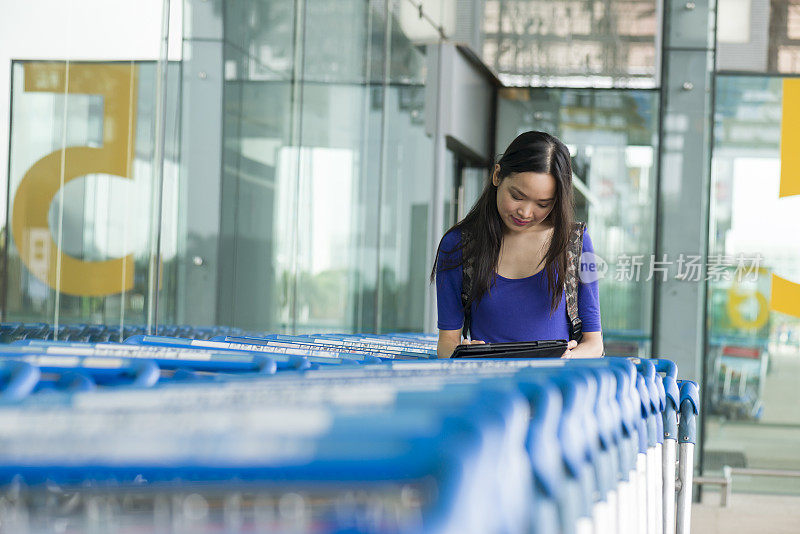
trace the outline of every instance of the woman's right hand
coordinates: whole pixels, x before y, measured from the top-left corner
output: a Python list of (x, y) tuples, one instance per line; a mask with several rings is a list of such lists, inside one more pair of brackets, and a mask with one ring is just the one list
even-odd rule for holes
[(461, 345), (468, 345), (485, 344), (485, 341), (479, 340), (473, 340), (463, 339), (461, 343)]

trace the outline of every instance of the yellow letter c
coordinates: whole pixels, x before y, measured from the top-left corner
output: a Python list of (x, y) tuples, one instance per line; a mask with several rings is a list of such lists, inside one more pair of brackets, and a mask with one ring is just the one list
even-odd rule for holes
[[(64, 183), (88, 174), (107, 174), (130, 179), (136, 114), (137, 74), (134, 65), (77, 63), (66, 68), (65, 62), (25, 63), (24, 91), (94, 94), (103, 96), (103, 145), (97, 148), (88, 146), (68, 147), (52, 152), (36, 162), (26, 173), (19, 184), (14, 198), (11, 229), (21, 260), (35, 276), (57, 291), (78, 296), (102, 296), (130, 290), (133, 286), (134, 265), (133, 256), (94, 262), (81, 260), (63, 253), (53, 239), (48, 220), (48, 213), (53, 199)], [(61, 179), (63, 163), (63, 184)]]

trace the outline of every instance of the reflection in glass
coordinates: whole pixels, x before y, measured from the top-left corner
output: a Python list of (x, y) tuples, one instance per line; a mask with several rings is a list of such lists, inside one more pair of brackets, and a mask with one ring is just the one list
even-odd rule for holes
[[(7, 253), (6, 318), (10, 320), (70, 323), (89, 322), (144, 324), (145, 320), (151, 205), (153, 107), (155, 64), (151, 62), (104, 63), (100, 62), (44, 62), (26, 61), (13, 64), (9, 215), (12, 236)], [(165, 183), (170, 191), (176, 179), (175, 145), (166, 147)], [(162, 241), (168, 256), (175, 257), (174, 239), (167, 238)], [(167, 209), (176, 198), (167, 194)], [(168, 128), (174, 129), (175, 119), (172, 115)]]
[(724, 0), (718, 2), (717, 31), (717, 48), (716, 67), (718, 71), (791, 74), (800, 72), (800, 5), (794, 0), (770, 0), (750, 1)]
[(427, 248), (428, 238), (428, 216), (431, 191), (433, 163), (433, 145), (424, 130), (424, 85), (418, 84), (394, 84), (387, 87), (386, 119), (388, 123), (384, 154), (385, 158), (381, 210), (380, 273), (381, 284), (380, 331), (421, 331), (423, 327), (425, 286), (428, 282)]
[[(703, 463), (705, 472), (719, 472), (723, 466), (797, 470), (800, 466), (795, 446), (800, 440), (800, 418), (795, 408), (798, 400), (796, 384), (800, 373), (800, 319), (770, 310), (772, 273), (792, 281), (800, 281), (800, 237), (796, 231), (800, 197), (778, 198), (781, 175), (781, 118), (785, 98), (782, 78), (719, 75), (716, 82), (715, 139), (712, 166), (708, 290), (708, 335), (705, 394), (708, 405)], [(737, 491), (764, 491), (797, 492), (797, 485), (789, 479), (737, 479)]]
[(405, 37), (396, 19), (383, 11), (383, 2), (311, 0), (302, 3), (300, 51), (288, 48), (299, 15), (287, 2), (226, 4), (225, 105), (218, 322), (254, 330), (291, 332), (337, 331), (418, 330), (422, 329), (428, 208), (432, 167), (432, 142), (424, 133), (425, 55)]
[[(21, 261), (17, 240), (11, 237), (6, 274), (7, 320), (141, 325), (157, 301), (159, 324), (169, 324), (197, 316), (218, 324), (272, 332), (421, 330), (423, 326), (428, 224), (432, 191), (432, 140), (425, 132), (426, 58), (424, 48), (409, 39), (398, 19), (401, 3), (328, 0), (243, 0), (187, 9), (182, 64), (169, 65), (163, 186), (153, 191), (156, 97), (156, 64), (147, 62), (85, 62), (92, 68), (135, 71), (132, 83), (118, 84), (127, 97), (120, 108), (131, 127), (109, 120), (107, 95), (92, 91), (31, 91), (25, 84), (25, 69), (37, 62), (14, 63), (10, 209), (24, 175), (47, 153), (66, 152), (68, 168), (74, 146), (94, 150), (108, 145), (108, 135), (125, 145), (123, 171), (83, 170), (78, 178), (54, 189), (53, 201), (45, 199), (44, 221), (27, 233), (24, 242), (32, 245), (27, 264)], [(96, 263), (131, 258), (122, 273), (99, 291), (56, 291), (48, 276), (70, 271), (53, 265), (51, 248), (79, 261)], [(147, 264), (154, 239), (152, 211), (161, 202), (158, 273)], [(147, 301), (150, 274), (161, 277), (157, 300)], [(100, 278), (92, 275), (77, 282), (97, 287)], [(89, 80), (106, 88), (108, 80), (100, 73)], [(83, 68), (73, 63), (73, 83)], [(208, 216), (193, 201), (212, 211)]]
[(526, 0), (510, 2), (503, 0), (486, 0), (484, 5), (483, 40), (483, 60), (497, 71), (505, 84), (512, 86), (528, 86), (557, 85), (603, 87), (655, 87), (657, 8), (655, 0), (622, 0), (578, 2), (567, 2), (552, 0)]

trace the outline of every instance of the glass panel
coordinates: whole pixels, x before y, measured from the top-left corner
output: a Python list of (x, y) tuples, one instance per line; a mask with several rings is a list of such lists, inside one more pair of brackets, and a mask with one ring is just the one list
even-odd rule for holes
[(398, 28), (394, 19), (391, 37), (391, 65), (386, 92), (382, 176), (380, 235), (380, 308), (378, 331), (419, 331), (423, 329), (425, 287), (427, 283), (430, 266), (426, 265), (428, 236), (428, 219), (433, 178), (433, 144), (425, 132), (425, 56)]
[(355, 202), (359, 195), (362, 177), (358, 164), (362, 153), (361, 129), (364, 100), (369, 93), (362, 87), (326, 84), (322, 86), (308, 84), (304, 91), (303, 140), (301, 148), (296, 151), (299, 161), (298, 211), (286, 213), (289, 224), (294, 224), (298, 233), (297, 310), (296, 320), (299, 329), (323, 330), (348, 330), (351, 324), (354, 311), (355, 275), (353, 264), (359, 222)]
[[(61, 189), (61, 155), (66, 144), (85, 145), (65, 122), (65, 107), (68, 100), (64, 85), (66, 66), (63, 62), (27, 66), (17, 61), (12, 66), (11, 92), (12, 96), (8, 192), (8, 225), (6, 256), (5, 320), (29, 322), (52, 322), (56, 314), (56, 270), (55, 260), (57, 248), (56, 235), (50, 228), (52, 199)], [(84, 112), (84, 123), (92, 100), (98, 101), (89, 97), (79, 96)], [(42, 83), (34, 85), (37, 68), (45, 75)], [(97, 140), (102, 136), (95, 125), (92, 132)], [(25, 184), (23, 194), (17, 199), (21, 184)], [(49, 183), (47, 191), (38, 181)], [(43, 191), (48, 198), (42, 198)], [(83, 138), (89, 133), (84, 131)]]
[(600, 274), (600, 298), (603, 330), (607, 354), (637, 355), (647, 353), (651, 335), (653, 274), (648, 268), (654, 251), (655, 167), (658, 97), (655, 91), (578, 90), (560, 89), (509, 89), (500, 91), (496, 153), (502, 154), (508, 144), (520, 133), (530, 130), (544, 130), (556, 135), (571, 149), (576, 188), (576, 219), (585, 221), (597, 255), (607, 263), (608, 269)]
[[(249, 0), (240, 2), (204, 2), (187, 4), (184, 32), (172, 27), (170, 37), (182, 39), (182, 61), (170, 66), (165, 108), (163, 183), (159, 183), (160, 156), (155, 149), (163, 128), (154, 118), (160, 114), (157, 64), (148, 62), (53, 64), (64, 72), (49, 81), (38, 62), (15, 63), (10, 194), (10, 208), (24, 176), (37, 160), (66, 146), (65, 169), (74, 163), (73, 149), (121, 148), (115, 170), (89, 169), (55, 188), (35, 233), (33, 271), (20, 260), (17, 241), (10, 232), (6, 275), (8, 319), (141, 325), (157, 307), (157, 323), (227, 324), (260, 331), (420, 329), (427, 268), (425, 264), (433, 145), (424, 131), (426, 59), (419, 41), (412, 41), (397, 18), (405, 1)], [(53, 267), (54, 257), (117, 265), (111, 285), (98, 276), (79, 277), (79, 284), (106, 284), (98, 290), (52, 290), (51, 270), (62, 286), (70, 282), (69, 268)], [(119, 53), (119, 57), (160, 57), (159, 20), (150, 13), (152, 42), (143, 53)], [(25, 65), (39, 65), (41, 83), (62, 91), (25, 88)], [(104, 90), (75, 90), (80, 78), (90, 79)], [(450, 20), (453, 8), (442, 5), (435, 14)], [(182, 18), (184, 2), (172, 2), (172, 12)], [(55, 240), (51, 250), (62, 250), (64, 257), (46, 250), (51, 235)], [(158, 292), (150, 287), (151, 275), (159, 277)], [(80, 74), (85, 69), (101, 69), (90, 78)], [(66, 88), (67, 71), (74, 86)]]
[[(797, 91), (786, 93), (785, 79), (759, 76), (719, 76), (716, 83), (715, 142), (713, 154), (708, 271), (708, 315), (709, 333), (706, 360), (705, 398), (708, 402), (703, 457), (704, 472), (720, 472), (723, 466), (800, 470), (796, 444), (800, 441), (800, 417), (796, 409), (798, 398), (796, 385), (800, 376), (797, 354), (800, 347), (800, 310), (776, 312), (791, 286), (800, 282), (800, 239), (796, 230), (800, 198), (790, 191), (794, 175), (780, 172), (796, 165), (794, 138), (788, 131), (781, 132), (783, 114), (800, 99)], [(799, 492), (797, 484), (790, 479), (758, 477), (736, 479), (737, 491)], [(786, 279), (787, 289), (776, 276)]]
[[(432, 142), (424, 133), (425, 55), (407, 38), (394, 18), (387, 19), (385, 2), (315, 0), (268, 2), (226, 2), (222, 40), (214, 42), (213, 24), (194, 25), (196, 35), (187, 54), (198, 66), (184, 64), (185, 99), (207, 90), (186, 75), (194, 76), (205, 58), (213, 58), (213, 46), (224, 46), (223, 110), (217, 281), (202, 286), (188, 248), (180, 253), (188, 274), (176, 297), (181, 303), (219, 288), (215, 298), (217, 322), (260, 331), (372, 331), (383, 326), (393, 329), (421, 329), (426, 266), (416, 263), (424, 261), (432, 163)], [(193, 180), (211, 180), (203, 168), (192, 167), (197, 136), (184, 130), (184, 155)], [(191, 114), (201, 102), (213, 104), (210, 95), (184, 106)], [(181, 232), (190, 244), (199, 228), (185, 227)], [(220, 23), (219, 13), (208, 11), (200, 20)], [(407, 297), (409, 285), (420, 290)], [(398, 3), (388, 6), (395, 14)], [(196, 118), (205, 125), (206, 116)]]
[[(358, 308), (359, 272), (356, 266), (360, 246), (366, 246), (362, 257), (369, 268), (361, 280), (369, 288), (375, 288), (374, 276), (376, 243), (370, 239), (364, 244), (359, 238), (361, 223), (377, 227), (380, 184), (381, 117), (384, 97), (383, 90), (364, 84), (369, 80), (374, 40), (382, 41), (384, 24), (372, 19), (370, 5), (362, 1), (331, 2), (326, 0), (308, 0), (305, 6), (305, 43), (303, 69), (300, 143), (291, 153), (297, 160), (296, 173), (289, 178), (297, 181), (296, 209), (286, 213), (286, 224), (294, 226), (297, 233), (295, 282), (296, 302), (294, 321), (298, 331), (351, 331)], [(366, 259), (372, 249), (372, 261)]]
[[(8, 251), (7, 320), (71, 323), (136, 324), (145, 323), (152, 197), (155, 66), (154, 62), (26, 62), (14, 62), (10, 173), (9, 179), (11, 234)], [(172, 142), (168, 148), (165, 183), (174, 190), (176, 147)], [(164, 244), (174, 256), (174, 243), (167, 238)], [(168, 128), (174, 132), (176, 121), (173, 113)], [(174, 95), (177, 84), (176, 75), (171, 89)], [(166, 203), (175, 201), (173, 194)]]
[(510, 1), (500, 0), (486, 0), (484, 5), (483, 42), (483, 60), (497, 71), (505, 85), (520, 86), (557, 85), (603, 87), (655, 87), (657, 17), (656, 0), (615, 0), (593, 1), (529, 0)]
[(460, 202), (461, 206), (461, 212), (459, 215), (459, 219), (463, 218), (477, 201), (483, 190), (485, 184), (490, 178), (490, 174), (486, 169), (477, 167), (465, 167), (462, 173), (462, 189)]
[[(212, 141), (222, 143), (220, 178), (210, 177), (209, 184), (220, 187), (219, 228), (207, 228), (201, 220), (181, 231), (191, 239), (207, 235), (209, 249), (216, 250), (216, 265), (192, 267), (192, 252), (184, 251), (183, 263), (188, 266), (187, 285), (178, 298), (187, 302), (193, 292), (205, 294), (207, 303), (216, 301), (215, 322), (255, 331), (288, 331), (292, 324), (292, 265), (294, 254), (295, 224), (290, 224), (295, 207), (297, 151), (291, 148), (293, 133), (297, 125), (294, 110), (296, 94), (291, 80), (295, 66), (295, 34), (296, 13), (294, 0), (263, 2), (253, 0), (242, 2), (224, 2), (224, 17), (206, 15), (216, 26), (224, 19), (223, 40), (214, 42), (210, 51), (201, 39), (191, 45), (213, 63), (221, 48), (223, 52), (222, 65), (214, 65), (223, 71), (221, 132), (210, 131)], [(215, 283), (204, 283), (209, 278), (198, 275), (198, 270), (216, 269)], [(197, 96), (216, 97), (197, 86)], [(192, 137), (192, 141), (202, 143), (198, 137)], [(217, 251), (214, 238), (219, 235)], [(205, 101), (216, 106), (214, 99)]]
[[(166, 275), (172, 266), (161, 263), (157, 271), (150, 260), (154, 234), (153, 220), (159, 221), (162, 189), (154, 184), (164, 156), (164, 184), (173, 194), (176, 181), (176, 107), (158, 106), (157, 63), (161, 57), (167, 66), (167, 36), (162, 34), (162, 3), (116, 5), (108, 10), (99, 4), (84, 12), (71, 3), (44, 8), (35, 2), (19, 4), (17, 25), (0, 39), (12, 43), (15, 56), (52, 58), (45, 61), (15, 61), (10, 64), (11, 84), (1, 75), (0, 86), (8, 87), (11, 98), (10, 117), (0, 112), (0, 124), (10, 119), (8, 196), (4, 201), (8, 224), (4, 251), (3, 294), (4, 320), (37, 321), (60, 325), (54, 337), (76, 339), (87, 337), (87, 328), (64, 327), (73, 323), (101, 323), (103, 327), (90, 330), (95, 339), (118, 339), (130, 333), (128, 326), (143, 326), (155, 301), (147, 295), (150, 272)], [(168, 98), (177, 98), (178, 65), (169, 64), (173, 84), (165, 86)], [(157, 154), (155, 136), (163, 124), (170, 141)], [(177, 28), (182, 20), (181, 2), (174, 2), (170, 27)], [(161, 243), (174, 255), (174, 240), (166, 236)], [(174, 207), (175, 194), (164, 200), (167, 211)]]
[(457, 155), (449, 149), (445, 151), (445, 183), (443, 189), (443, 204), (442, 208), (443, 216), (443, 224), (441, 236), (456, 223), (456, 185), (458, 178)]

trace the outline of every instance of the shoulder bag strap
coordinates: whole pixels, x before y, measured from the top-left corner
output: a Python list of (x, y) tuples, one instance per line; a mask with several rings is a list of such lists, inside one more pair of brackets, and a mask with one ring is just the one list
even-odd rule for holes
[(464, 321), (461, 335), (465, 338), (470, 338), (471, 330), (471, 307), (469, 304), (469, 297), (472, 289), (473, 265), (471, 258), (463, 256), (469, 237), (469, 233), (462, 229), (462, 234), (461, 238), (462, 242), (462, 282), (461, 301), (464, 314)]
[(565, 282), (565, 292), (566, 308), (568, 319), (570, 340), (575, 340), (579, 342), (582, 338), (582, 322), (579, 316), (578, 303), (578, 290), (580, 261), (583, 244), (583, 235), (585, 227), (585, 223), (581, 222), (574, 222), (567, 247), (567, 266)]

